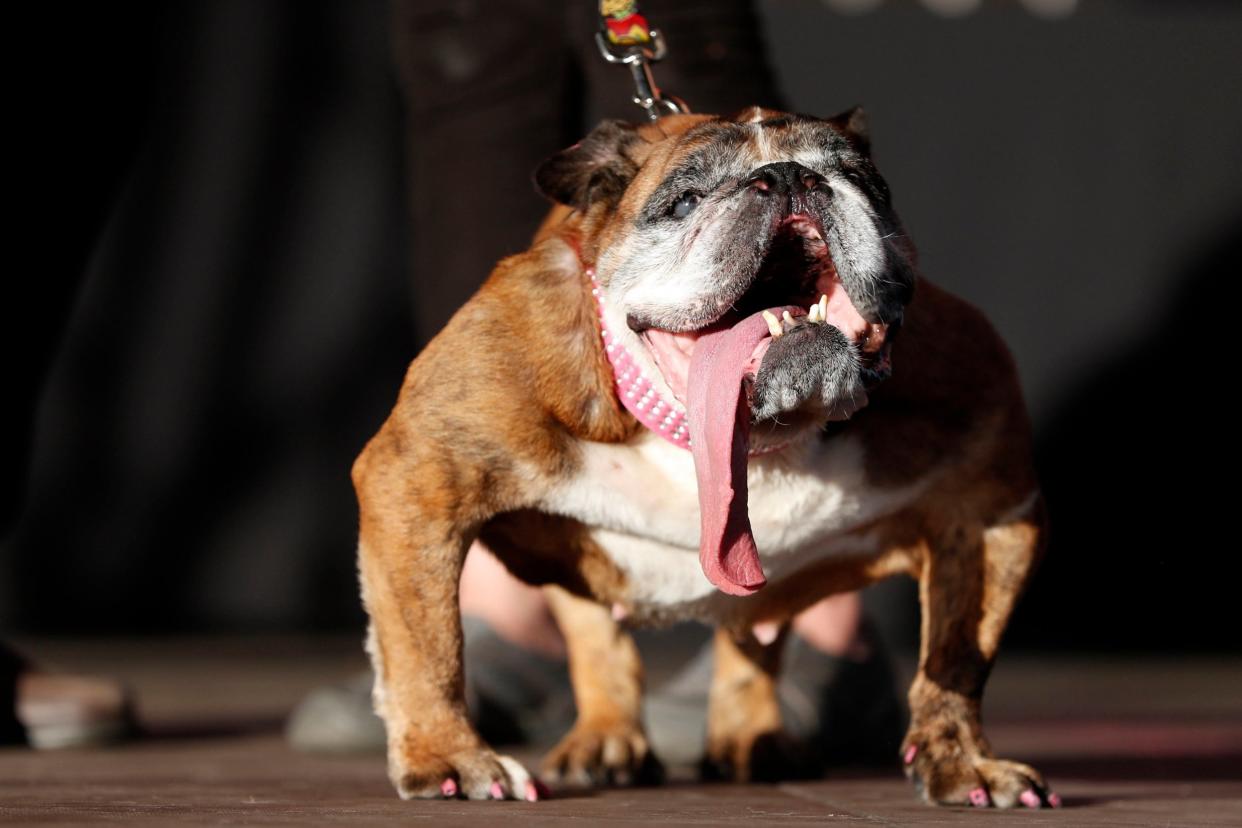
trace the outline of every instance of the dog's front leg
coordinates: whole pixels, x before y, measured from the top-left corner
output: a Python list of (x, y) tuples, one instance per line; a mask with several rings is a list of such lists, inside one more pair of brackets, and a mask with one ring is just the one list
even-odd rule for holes
[(536, 784), (519, 762), (491, 751), (469, 723), (464, 696), (461, 625), (457, 584), (471, 538), (459, 515), (467, 498), (456, 492), (445, 492), (441, 484), (452, 476), (436, 478), (373, 445), (365, 451), (353, 470), (360, 507), (359, 569), (364, 603), (369, 614), (368, 645), (376, 676), (375, 706), (387, 726), (389, 775), (401, 798), (465, 796), (472, 799), (537, 798)]
[(651, 750), (641, 721), (643, 669), (637, 648), (631, 636), (619, 627), (605, 606), (573, 595), (559, 587), (549, 586), (544, 591), (567, 645), (578, 718), (572, 730), (546, 755), (542, 772), (549, 778), (575, 785), (604, 784), (622, 785), (655, 783), (662, 778), (662, 767)]
[(929, 803), (1000, 807), (1056, 805), (1060, 802), (1048, 789), (1041, 775), (1028, 765), (996, 758), (981, 729), (980, 712), (983, 688), (1007, 621), (1040, 551), (1042, 522), (1034, 518), (997, 526), (949, 529), (930, 545), (920, 573), (920, 596), (922, 607), (922, 643), (919, 669), (910, 691), (911, 726), (901, 748), (905, 770)]
[(783, 625), (773, 641), (762, 643), (751, 632), (737, 633), (718, 628), (714, 641), (714, 667), (708, 705), (706, 754), (703, 763), (703, 774), (710, 778), (727, 778), (739, 781), (772, 781), (806, 775), (808, 754), (783, 731), (777, 692), (781, 655), (789, 625)]

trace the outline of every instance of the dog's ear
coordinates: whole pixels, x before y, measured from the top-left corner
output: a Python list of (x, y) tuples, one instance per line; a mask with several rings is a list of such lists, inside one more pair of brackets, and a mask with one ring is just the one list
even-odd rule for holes
[(627, 148), (641, 140), (634, 125), (620, 120), (605, 120), (578, 143), (544, 161), (536, 170), (534, 178), (537, 189), (544, 195), (558, 202), (581, 210), (598, 201), (617, 202), (638, 170), (638, 164), (626, 153)]
[(829, 123), (846, 135), (857, 150), (865, 155), (870, 155), (871, 145), (869, 122), (867, 115), (861, 106), (856, 106), (828, 119)]

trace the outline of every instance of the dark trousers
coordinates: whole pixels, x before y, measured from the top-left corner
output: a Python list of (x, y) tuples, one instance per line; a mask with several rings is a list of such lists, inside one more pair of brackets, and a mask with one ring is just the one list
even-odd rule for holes
[[(596, 51), (597, 5), (589, 0), (397, 0), (394, 9), (394, 45), (407, 108), (413, 230), (415, 323), (421, 342), (434, 335), (479, 286), (499, 258), (525, 249), (547, 206), (534, 192), (530, 175), (541, 160), (578, 140), (600, 118), (644, 119), (644, 113), (631, 102), (634, 92), (627, 69), (605, 63)], [(757, 18), (749, 2), (668, 0), (642, 3), (643, 11), (669, 44), (669, 57), (654, 68), (659, 86), (683, 98), (695, 112), (732, 112), (754, 104), (780, 106), (764, 52)]]

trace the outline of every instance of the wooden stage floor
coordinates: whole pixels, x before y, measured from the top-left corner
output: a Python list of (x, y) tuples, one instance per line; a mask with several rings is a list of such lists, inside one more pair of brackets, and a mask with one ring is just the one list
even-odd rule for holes
[(1040, 766), (1066, 803), (1059, 811), (988, 812), (932, 808), (919, 804), (898, 770), (836, 773), (821, 781), (749, 786), (694, 783), (688, 775), (661, 788), (572, 793), (541, 803), (400, 802), (391, 791), (378, 756), (314, 757), (288, 751), (279, 734), (285, 712), (308, 688), (343, 677), (362, 666), (357, 641), (254, 638), (133, 641), (22, 641), (25, 650), (59, 666), (120, 676), (136, 690), (147, 738), (110, 750), (47, 753), (0, 749), (0, 824), (79, 825), (303, 824), (560, 825), (801, 825), (843, 823), (889, 825), (1242, 826), (1242, 660), (1218, 658), (1134, 659), (1003, 657), (991, 682), (985, 716), (994, 746), (1004, 755)]

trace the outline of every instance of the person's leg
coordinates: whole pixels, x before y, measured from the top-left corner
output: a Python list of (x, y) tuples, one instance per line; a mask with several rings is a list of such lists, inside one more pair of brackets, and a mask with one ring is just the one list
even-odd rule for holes
[[(15, 419), (0, 437), (0, 541), (19, 530), (24, 510), (36, 415), (44, 385), (83, 282), (89, 260), (135, 156), (151, 103), (150, 86), (163, 14), (147, 3), (118, 7), (93, 6), (76, 9), (72, 25), (65, 25), (61, 10), (34, 5), (22, 10), (18, 26), (29, 31), (56, 32), (56, 54), (72, 59), (50, 60), (40, 70), (43, 85), (39, 94), (18, 103), (18, 119), (27, 125), (17, 152), (38, 174), (18, 177), (20, 184), (31, 184), (16, 196), (35, 232), (19, 233), (21, 241), (36, 245), (26, 256), (39, 261), (39, 277), (19, 285), (15, 306), (21, 306), (20, 347), (9, 351), (15, 356), (6, 389), (6, 406)], [(0, 640), (0, 744), (26, 744), (36, 748), (99, 746), (120, 739), (130, 731), (130, 704), (123, 686), (111, 679), (46, 672)], [(81, 139), (81, 124), (93, 125), (89, 142)], [(57, 244), (45, 244), (54, 233)]]
[[(414, 314), (418, 342), (424, 345), (473, 294), (502, 257), (526, 249), (547, 207), (533, 188), (532, 173), (540, 161), (571, 141), (578, 117), (572, 114), (571, 58), (564, 44), (564, 5), (546, 0), (490, 0), (484, 4), (448, 0), (394, 0), (392, 16), (393, 49), (406, 107)], [(460, 582), (468, 697), (472, 718), (481, 734), (496, 744), (526, 736), (550, 717), (573, 721), (564, 645), (541, 592), (518, 581), (478, 543), (467, 555)], [(285, 733), (296, 748), (315, 751), (383, 749), (384, 724), (372, 713), (369, 686), (374, 678), (362, 675), (344, 685), (315, 689), (292, 713)], [(563, 697), (571, 709), (523, 718), (517, 710), (546, 707), (544, 697)]]
[(793, 622), (794, 632), (804, 641), (817, 650), (826, 654), (859, 662), (864, 661), (871, 655), (870, 648), (862, 636), (862, 602), (860, 593), (852, 592), (831, 596), (820, 601), (798, 615)]
[(564, 659), (566, 655), (565, 642), (551, 613), (542, 589), (521, 582), (481, 543), (476, 542), (467, 554), (460, 585), (460, 605), (464, 617), (477, 619), (488, 625), (496, 634), (515, 645), (550, 659)]
[(543, 0), (513, 0), (466, 3), (453, 0), (397, 0), (393, 12), (394, 46), (406, 106), (413, 250), (413, 291), (419, 340), (425, 343), (476, 290), (501, 257), (525, 250), (547, 206), (534, 191), (531, 177), (538, 163), (571, 140), (567, 134), (566, 103), (570, 89), (562, 4)]

